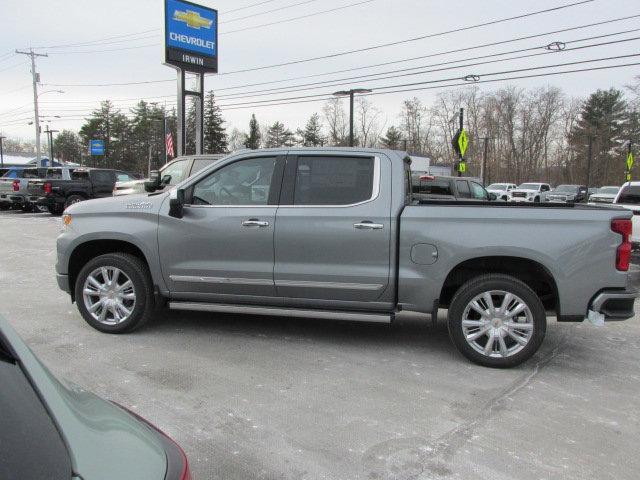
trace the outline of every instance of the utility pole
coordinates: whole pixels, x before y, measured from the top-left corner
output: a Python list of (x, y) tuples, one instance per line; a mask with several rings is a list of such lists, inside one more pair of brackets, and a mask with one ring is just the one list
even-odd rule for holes
[(3, 139), (7, 138), (3, 136), (0, 136), (0, 167), (4, 167), (3, 150)]
[(352, 147), (354, 146), (354, 95), (357, 94), (369, 93), (373, 90), (364, 88), (357, 88), (344, 91), (338, 91), (333, 93), (334, 96), (349, 96), (350, 104), (350, 119), (349, 142), (349, 146)]
[(37, 90), (40, 77), (36, 70), (35, 57), (47, 57), (47, 54), (39, 54), (34, 52), (32, 48), (27, 51), (14, 50), (18, 54), (23, 54), (29, 56), (31, 59), (31, 68), (33, 85), (34, 107), (34, 120), (36, 135), (36, 161), (39, 167), (43, 167), (41, 163), (40, 126), (39, 122), (38, 99), (38, 92)]
[(482, 137), (484, 144), (483, 154), (481, 168), (480, 173), (480, 177), (482, 181), (483, 185), (486, 185), (486, 163), (488, 155), (488, 142), (490, 138), (491, 137)]
[(59, 131), (57, 130), (50, 130), (48, 125), (47, 124), (45, 132), (47, 135), (48, 144), (49, 156), (49, 167), (53, 167), (54, 158), (53, 147), (53, 133), (57, 133)]

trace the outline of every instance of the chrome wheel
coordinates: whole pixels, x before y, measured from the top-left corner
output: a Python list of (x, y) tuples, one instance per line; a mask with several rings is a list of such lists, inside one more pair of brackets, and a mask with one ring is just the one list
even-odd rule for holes
[(108, 266), (104, 266), (94, 269), (87, 277), (83, 286), (83, 296), (84, 304), (89, 314), (98, 322), (108, 325), (116, 325), (128, 319), (135, 308), (136, 294), (133, 283), (129, 277), (119, 268)]
[(469, 345), (476, 351), (484, 356), (502, 358), (509, 357), (518, 353), (528, 344), (532, 337), (534, 330), (533, 315), (528, 305), (519, 297), (509, 292), (501, 290), (490, 290), (475, 296), (465, 307), (462, 319), (462, 328), (464, 337)]

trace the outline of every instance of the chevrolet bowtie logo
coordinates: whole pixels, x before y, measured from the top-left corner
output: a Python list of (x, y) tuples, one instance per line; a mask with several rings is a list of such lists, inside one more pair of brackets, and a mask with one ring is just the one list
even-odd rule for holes
[(213, 21), (202, 17), (198, 12), (193, 11), (189, 10), (183, 11), (175, 10), (173, 15), (174, 20), (185, 22), (189, 27), (196, 29), (204, 28), (208, 29), (211, 28)]

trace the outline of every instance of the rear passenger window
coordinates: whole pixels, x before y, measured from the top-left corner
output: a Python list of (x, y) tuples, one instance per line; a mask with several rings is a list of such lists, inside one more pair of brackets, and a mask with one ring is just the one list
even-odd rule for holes
[(456, 180), (456, 187), (458, 191), (458, 197), (461, 198), (471, 198), (471, 195), (468, 184), (466, 180)]
[(296, 175), (296, 181), (294, 199), (294, 205), (350, 205), (371, 199), (373, 193), (375, 162), (374, 158), (348, 157), (337, 157), (315, 156), (313, 157), (299, 157)]
[(46, 178), (53, 179), (62, 179), (62, 170), (58, 168), (51, 168), (46, 171)]
[(115, 183), (115, 176), (112, 171), (104, 170), (94, 170), (91, 172), (91, 176), (94, 183), (104, 184)]

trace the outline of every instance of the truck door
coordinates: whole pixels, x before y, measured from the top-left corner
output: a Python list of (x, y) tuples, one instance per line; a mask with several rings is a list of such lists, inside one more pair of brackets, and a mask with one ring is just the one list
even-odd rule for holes
[(199, 299), (233, 301), (239, 303), (251, 302), (249, 297), (276, 297), (273, 279), (275, 218), (285, 159), (272, 154), (256, 155), (221, 165), (186, 189), (183, 218), (175, 218), (168, 215), (168, 200), (163, 205), (159, 219), (158, 242), (164, 280), (172, 293), (197, 294)]
[(315, 155), (309, 154), (288, 156), (280, 203), (276, 217), (274, 278), (278, 296), (303, 300), (325, 306), (328, 299), (357, 302), (373, 302), (380, 298), (389, 283), (390, 263), (390, 243), (391, 165), (387, 157), (376, 157), (369, 155), (326, 153)]

